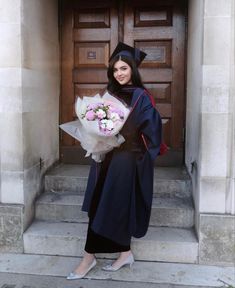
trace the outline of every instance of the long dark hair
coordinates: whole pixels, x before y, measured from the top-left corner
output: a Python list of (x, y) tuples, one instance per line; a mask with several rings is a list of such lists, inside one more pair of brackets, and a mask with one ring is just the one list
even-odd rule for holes
[(112, 59), (111, 60), (107, 71), (108, 81), (107, 89), (111, 92), (113, 93), (117, 93), (122, 87), (116, 80), (113, 75), (114, 67), (115, 63), (119, 60), (121, 60), (128, 64), (131, 68), (132, 72), (131, 79), (132, 85), (136, 87), (140, 87), (144, 88), (136, 63), (132, 58), (123, 55), (121, 56), (117, 56)]

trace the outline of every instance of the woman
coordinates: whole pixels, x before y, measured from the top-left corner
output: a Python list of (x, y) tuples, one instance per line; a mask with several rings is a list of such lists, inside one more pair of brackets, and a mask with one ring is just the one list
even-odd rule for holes
[(130, 244), (132, 236), (139, 238), (144, 236), (147, 232), (150, 216), (153, 188), (153, 163), (160, 150), (161, 138), (161, 119), (153, 104), (151, 97), (144, 88), (137, 68), (146, 55), (144, 52), (120, 42), (111, 56), (108, 71), (108, 76), (109, 82), (107, 87), (108, 91), (132, 108), (128, 118), (120, 132), (125, 137), (125, 142), (119, 147), (106, 154), (104, 161), (100, 163), (93, 162), (91, 167), (83, 205), (82, 209), (88, 212), (89, 222), (84, 256), (81, 262), (74, 272), (66, 278), (70, 280), (83, 278), (96, 264), (95, 253), (113, 253), (120, 252), (119, 258), (110, 265), (102, 268), (107, 271), (116, 271), (127, 264), (131, 266), (134, 262), (134, 258), (131, 250)]

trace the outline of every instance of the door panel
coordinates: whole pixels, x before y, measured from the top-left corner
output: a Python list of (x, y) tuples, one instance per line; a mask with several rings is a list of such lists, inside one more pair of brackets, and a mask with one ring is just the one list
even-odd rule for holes
[[(139, 68), (144, 84), (154, 97), (156, 101), (156, 105), (163, 119), (163, 126), (164, 140), (170, 148), (170, 152), (166, 156), (158, 157), (157, 164), (162, 165), (182, 165), (184, 144), (182, 136), (185, 116), (184, 66), (185, 48), (185, 1), (168, 0), (164, 1), (136, 1), (132, 0), (124, 1), (69, 1), (63, 0), (61, 7), (62, 23), (61, 32), (62, 78), (61, 112), (60, 123), (75, 120), (74, 104), (77, 97), (83, 95), (93, 95), (105, 87), (107, 83), (107, 70), (109, 57), (119, 41), (123, 41), (146, 52), (147, 56)], [(69, 163), (86, 163), (81, 155), (79, 143), (65, 133), (61, 132), (61, 142), (60, 149), (61, 161)]]
[[(107, 70), (110, 51), (114, 49), (118, 41), (118, 28), (117, 9), (115, 8), (114, 1), (102, 1), (102, 3), (97, 3), (97, 1), (62, 1), (61, 8), (62, 21), (61, 30), (62, 78), (61, 112), (60, 119), (61, 124), (70, 121), (76, 118), (74, 107), (76, 97), (84, 95), (88, 96), (93, 95), (105, 87), (107, 80)], [(62, 162), (78, 162), (81, 157), (80, 152), (80, 147), (78, 142), (70, 136), (61, 131), (61, 137), (60, 154)]]
[[(146, 88), (148, 88), (155, 99), (157, 108), (163, 119), (163, 133), (165, 142), (171, 148), (165, 160), (171, 164), (180, 164), (183, 160), (183, 136), (185, 106), (184, 87), (185, 28), (185, 21), (184, 12), (185, 8), (184, 1), (139, 1), (127, 0), (125, 8), (124, 42), (132, 46), (134, 46), (144, 51), (147, 55), (140, 68), (141, 75)], [(162, 160), (160, 156), (158, 159)]]

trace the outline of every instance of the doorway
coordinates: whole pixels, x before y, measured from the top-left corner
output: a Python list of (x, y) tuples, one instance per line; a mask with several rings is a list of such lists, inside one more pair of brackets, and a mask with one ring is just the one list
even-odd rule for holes
[[(170, 148), (169, 152), (164, 156), (158, 157), (156, 165), (173, 166), (182, 165), (184, 160), (185, 95), (186, 21), (187, 9), (185, 0), (176, 0), (155, 1), (151, 0), (141, 1), (130, 0), (126, 1), (97, 1), (61, 0), (60, 10), (61, 14), (60, 20), (61, 50), (61, 70), (62, 80), (60, 108), (60, 124), (75, 120), (74, 104), (77, 96), (85, 95), (90, 96), (95, 94), (105, 87), (107, 82), (106, 72), (108, 65), (108, 60), (118, 41), (122, 41), (129, 45), (137, 47), (145, 52), (147, 56), (139, 68), (145, 86), (151, 93), (155, 99), (157, 108), (163, 118), (163, 130), (164, 140)], [(61, 132), (60, 143), (60, 158), (63, 163), (84, 164), (88, 163), (77, 141), (65, 133)]]

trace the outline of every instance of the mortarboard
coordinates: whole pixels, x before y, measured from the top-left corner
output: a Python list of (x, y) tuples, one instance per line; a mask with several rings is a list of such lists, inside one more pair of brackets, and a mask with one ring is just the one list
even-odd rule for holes
[(137, 48), (132, 47), (120, 41), (114, 50), (109, 60), (110, 62), (114, 57), (119, 56), (126, 56), (134, 59), (138, 67), (142, 61), (143, 61), (147, 54)]

